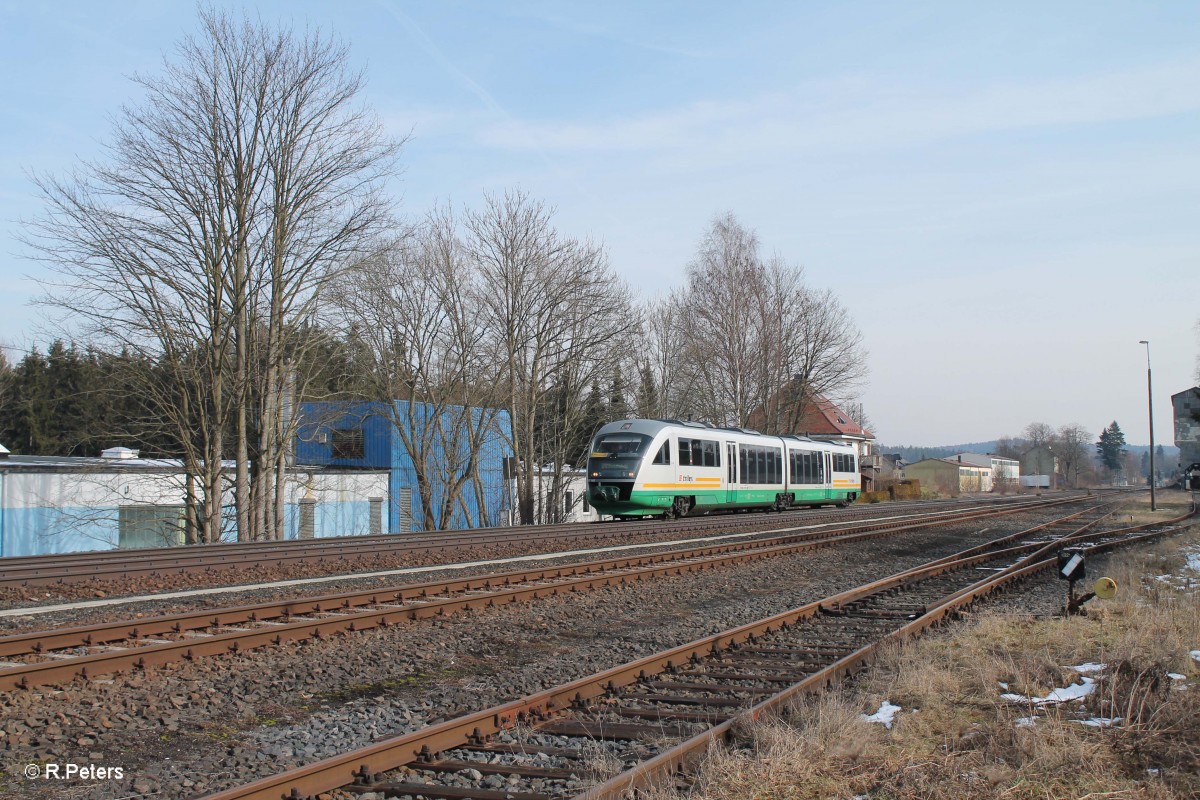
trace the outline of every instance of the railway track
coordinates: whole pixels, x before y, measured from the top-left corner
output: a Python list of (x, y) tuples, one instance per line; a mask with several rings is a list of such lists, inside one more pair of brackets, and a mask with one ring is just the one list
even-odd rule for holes
[[(281, 600), (10, 635), (0, 638), (0, 690), (24, 689), (123, 671), (313, 638), (363, 631), (399, 623), (539, 598), (713, 569), (733, 564), (786, 555), (812, 548), (862, 541), (909, 531), (985, 519), (1076, 502), (1059, 499), (918, 516), (852, 523), (826, 529), (783, 532), (779, 535), (564, 565)], [(1092, 526), (1111, 513), (1114, 503), (1094, 503), (1068, 515), (1004, 538), (1005, 543), (1040, 534), (1088, 515)]]
[(1055, 565), (1057, 549), (1072, 544), (1093, 553), (1162, 536), (1187, 518), (1100, 533), (1094, 530), (1100, 516), (1085, 521), (1075, 514), (1057, 521), (1058, 532), (1041, 525), (1040, 538), (1008, 536), (776, 615), (710, 636), (499, 706), (489, 708), (252, 783), (210, 795), (208, 800), (273, 800), (310, 797), (340, 789), (334, 796), (352, 797), (373, 791), (376, 797), (499, 800), (547, 800), (572, 796), (594, 800), (612, 800), (661, 781), (681, 780), (714, 741), (730, 736), (736, 722), (761, 716), (797, 696), (818, 691), (862, 668), (885, 641), (918, 633), (992, 591)]
[[(780, 519), (801, 518), (814, 521), (863, 517), (878, 513), (876, 506), (829, 511), (794, 510), (780, 514), (738, 514), (696, 517), (667, 522), (660, 520), (634, 522), (588, 523), (447, 531), (434, 534), (358, 536), (321, 539), (227, 543), (131, 550), (96, 551), (0, 559), (0, 588), (42, 586), (191, 573), (220, 573), (297, 565), (318, 566), (334, 571), (349, 571), (384, 557), (445, 556), (482, 547), (511, 545), (516, 539), (533, 546), (568, 541), (575, 546), (622, 539), (652, 531), (665, 536), (686, 535), (718, 526), (730, 531), (777, 527)], [(898, 505), (906, 511), (932, 507), (944, 509), (1028, 503), (1024, 497), (948, 504), (944, 501)]]

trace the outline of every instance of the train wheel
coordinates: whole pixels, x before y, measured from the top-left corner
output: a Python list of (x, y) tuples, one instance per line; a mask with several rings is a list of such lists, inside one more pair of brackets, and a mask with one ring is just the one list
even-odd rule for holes
[(680, 496), (676, 496), (674, 500), (670, 513), (676, 518), (680, 518), (687, 515), (691, 508), (691, 502), (688, 497)]

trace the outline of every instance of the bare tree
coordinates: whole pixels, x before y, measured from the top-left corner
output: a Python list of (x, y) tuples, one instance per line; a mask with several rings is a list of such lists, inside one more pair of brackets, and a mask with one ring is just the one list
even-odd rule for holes
[(776, 258), (765, 261), (760, 257), (758, 237), (729, 214), (715, 219), (687, 270), (687, 286), (679, 300), (679, 325), (686, 348), (674, 373), (689, 390), (678, 409), (692, 411), (712, 422), (742, 426), (752, 424), (769, 432), (795, 431), (810, 398), (832, 392), (849, 393), (865, 373), (861, 336), (848, 313), (832, 292), (815, 290), (804, 283), (803, 271)]
[(1045, 423), (1039, 422), (1034, 422), (1027, 425), (1023, 432), (1023, 436), (1029, 448), (1045, 446), (1051, 444), (1055, 436), (1055, 431), (1053, 427)]
[(86, 164), (65, 179), (37, 178), (48, 212), (31, 226), (31, 242), (62, 277), (49, 300), (103, 341), (159, 360), (168, 379), (164, 385), (143, 387), (178, 434), (186, 469), (203, 485), (188, 501), (201, 511), (188, 515), (201, 540), (211, 540), (220, 528), (221, 462), (232, 430), (238, 531), (243, 540), (282, 534), (282, 475), (291, 423), (284, 407), (289, 390), (289, 362), (305, 355), (295, 333), (312, 314), (315, 298), (342, 266), (358, 258), (388, 219), (389, 205), (380, 188), (393, 169), (400, 143), (385, 137), (373, 115), (353, 106), (362, 86), (362, 75), (347, 72), (347, 49), (314, 33), (299, 35), (205, 9), (199, 36), (186, 38), (160, 76), (135, 78), (147, 96), (142, 106), (122, 109), (106, 164)]
[[(521, 523), (536, 522), (534, 470), (548, 464), (560, 471), (568, 453), (539, 450), (538, 441), (568, 441), (563, 434), (582, 405), (582, 394), (600, 363), (623, 360), (638, 322), (625, 284), (611, 272), (603, 248), (593, 242), (561, 236), (552, 226), (552, 210), (518, 190), (486, 197), (482, 209), (465, 214), (466, 253), (481, 280), (481, 313), (486, 320), (490, 344), (503, 372), (504, 405), (511, 413), (514, 451), (521, 466), (516, 501)], [(547, 401), (558, 391), (570, 402), (555, 415), (545, 413), (554, 406)]]
[(639, 417), (660, 418), (686, 414), (697, 376), (694, 370), (683, 368), (688, 351), (687, 337), (681, 318), (686, 312), (685, 293), (677, 288), (664, 297), (649, 299), (642, 308), (643, 324), (639, 341), (641, 354), (638, 369), (642, 400), (638, 405)]
[(1074, 488), (1079, 488), (1080, 476), (1080, 471), (1087, 461), (1092, 448), (1092, 435), (1081, 425), (1076, 423), (1062, 425), (1058, 430), (1053, 440), (1054, 450), (1060, 461), (1065, 476), (1069, 478), (1074, 471)]
[[(13, 370), (4, 352), (4, 346), (0, 343), (0, 419), (4, 419), (4, 413), (12, 399)], [(0, 440), (0, 445), (5, 444)]]
[(424, 529), (445, 529), (457, 519), (470, 526), (475, 522), (468, 513), (456, 515), (468, 486), (475, 490), (481, 521), (490, 517), (478, 477), (483, 442), (498, 433), (501, 372), (486, 344), (483, 316), (475, 312), (481, 302), (479, 282), (467, 261), (452, 209), (436, 209), (407, 235), (394, 238), (373, 257), (358, 265), (335, 296), (334, 304), (343, 332), (363, 345), (368, 361), (364, 379), (413, 463)]
[(999, 437), (996, 443), (996, 455), (1017, 460), (1023, 453), (1027, 449), (1024, 440), (1007, 435)]
[(852, 420), (865, 430), (870, 430), (874, 427), (865, 410), (864, 404), (858, 399), (853, 399), (840, 404), (840, 406)]

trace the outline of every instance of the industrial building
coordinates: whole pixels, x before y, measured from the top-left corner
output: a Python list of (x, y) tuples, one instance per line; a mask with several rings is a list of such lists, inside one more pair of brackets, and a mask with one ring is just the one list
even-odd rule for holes
[(995, 489), (1004, 490), (1014, 489), (1018, 487), (1020, 474), (1020, 464), (1018, 460), (991, 454), (964, 452), (947, 457), (947, 460), (965, 463), (979, 467), (987, 467), (990, 471), (984, 480), (982, 491), (991, 491)]
[(904, 478), (911, 480), (915, 479), (920, 481), (922, 487), (933, 489), (941, 494), (955, 497), (965, 493), (978, 493), (990, 490), (992, 479), (992, 467), (980, 466), (953, 457), (943, 459), (927, 458), (904, 467)]
[[(0, 556), (22, 556), (106, 549), (170, 546), (183, 543), (185, 511), (185, 472), (179, 460), (138, 458), (138, 451), (120, 447), (109, 448), (100, 458), (32, 456), (14, 455), (0, 446)], [(379, 532), (389, 476), (384, 470), (289, 469), (285, 477), (285, 538), (292, 539)], [(222, 503), (226, 510), (223, 540), (236, 541), (237, 533), (232, 491), (234, 462), (225, 462), (229, 485)]]
[[(512, 506), (511, 485), (504, 477), (504, 461), (511, 456), (512, 425), (508, 412), (496, 409), (443, 406), (397, 401), (391, 404), (379, 402), (328, 402), (300, 404), (296, 448), (296, 463), (345, 470), (384, 470), (388, 475), (386, 532), (403, 533), (430, 528), (489, 527), (508, 523)], [(421, 475), (428, 490), (424, 499), (421, 493)]]
[(1171, 396), (1174, 421), (1174, 441), (1180, 451), (1179, 464), (1181, 470), (1185, 470), (1190, 466), (1200, 464), (1200, 387), (1194, 387)]

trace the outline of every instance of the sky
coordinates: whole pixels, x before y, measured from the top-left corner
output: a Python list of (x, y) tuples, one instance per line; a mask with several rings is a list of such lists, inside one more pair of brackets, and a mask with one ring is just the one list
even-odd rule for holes
[[(283, 2), (223, 0), (215, 7), (242, 10), (267, 22), (319, 28), (343, 39), (368, 80), (363, 98), (395, 136), (409, 136), (394, 190), (406, 215), (419, 216), (441, 201), (477, 206), (484, 194), (517, 187), (555, 207), (559, 231), (604, 242), (613, 267), (640, 296), (660, 295), (683, 282), (684, 270), (714, 216), (730, 212), (759, 235), (764, 252), (804, 267), (810, 284), (835, 290), (864, 335), (869, 376), (859, 395), (880, 442), (934, 446), (1016, 435), (1029, 423), (1081, 424), (1094, 434), (1116, 419), (1132, 444), (1148, 442), (1146, 346), (1151, 341), (1156, 443), (1173, 443), (1170, 395), (1195, 385), (1200, 291), (1200, 2), (1041, 2), (945, 3), (689, 2)], [(103, 158), (114, 114), (143, 100), (130, 76), (159, 74), (180, 38), (196, 29), (196, 5), (164, 1), (0, 2), (0, 110), (0, 341), (10, 361), (56, 335), (33, 301), (49, 276), (17, 240), (24, 222), (42, 210), (30, 174), (64, 175), (83, 159)]]

